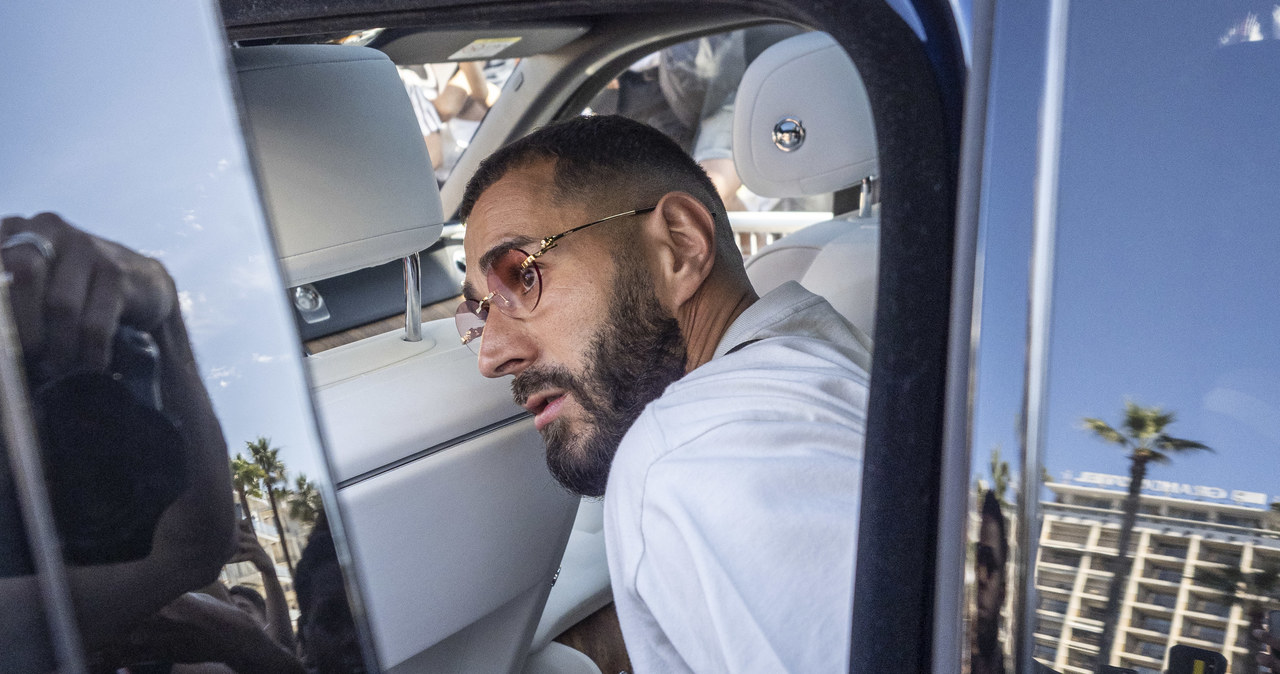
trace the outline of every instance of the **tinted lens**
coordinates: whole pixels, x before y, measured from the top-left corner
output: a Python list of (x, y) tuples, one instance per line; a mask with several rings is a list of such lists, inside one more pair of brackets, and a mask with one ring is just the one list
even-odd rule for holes
[(488, 312), (488, 306), (481, 307), (481, 303), (475, 300), (468, 300), (461, 302), (455, 314), (455, 321), (461, 340), (474, 352), (479, 353), (481, 337)]
[(535, 308), (540, 298), (541, 288), (540, 270), (535, 262), (521, 268), (530, 255), (518, 249), (512, 249), (496, 260), (489, 271), (488, 278), (489, 290), (496, 295), (491, 301), (505, 314), (515, 317), (522, 317)]

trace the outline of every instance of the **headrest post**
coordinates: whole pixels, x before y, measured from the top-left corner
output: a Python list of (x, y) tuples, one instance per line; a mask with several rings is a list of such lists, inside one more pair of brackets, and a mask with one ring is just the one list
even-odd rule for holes
[(877, 200), (877, 195), (875, 193), (878, 187), (878, 182), (874, 175), (863, 178), (861, 182), (861, 194), (859, 214), (858, 217), (865, 218), (872, 216), (872, 206)]
[(420, 258), (417, 252), (403, 258), (406, 306), (406, 320), (404, 341), (417, 342), (422, 340), (421, 281)]

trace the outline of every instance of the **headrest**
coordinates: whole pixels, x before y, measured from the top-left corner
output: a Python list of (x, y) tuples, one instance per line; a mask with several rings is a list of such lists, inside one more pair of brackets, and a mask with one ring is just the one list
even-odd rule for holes
[(782, 198), (822, 194), (850, 187), (879, 172), (872, 112), (861, 79), (846, 52), (827, 33), (811, 32), (778, 42), (761, 53), (747, 68), (736, 95), (733, 140), (735, 165), (745, 187), (761, 196)]
[(282, 45), (233, 48), (246, 118), (287, 284), (292, 287), (388, 262), (425, 249), (439, 238), (443, 221), (442, 206), (426, 146), (405, 89), (394, 65), (384, 54), (370, 48), (330, 45)]

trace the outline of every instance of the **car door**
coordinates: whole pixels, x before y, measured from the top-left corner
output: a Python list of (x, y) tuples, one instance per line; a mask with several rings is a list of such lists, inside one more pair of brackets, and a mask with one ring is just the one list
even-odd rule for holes
[(952, 449), (965, 458), (947, 484), (969, 486), (954, 506), (953, 548), (967, 551), (963, 616), (945, 628), (963, 645), (968, 671), (1143, 672), (1255, 672), (1267, 646), (1251, 633), (1269, 622), (1280, 552), (1275, 520), (1276, 412), (1276, 235), (1270, 217), (1275, 205), (1275, 76), (1280, 65), (1274, 7), (1255, 3), (1075, 3), (1055, 0), (1041, 3), (977, 3), (975, 53), (992, 50), (976, 81), (979, 114), (971, 118), (967, 138), (980, 141), (965, 174), (961, 226), (973, 225), (977, 270), (973, 296), (974, 370), (952, 409), (958, 430)]
[[(281, 290), (280, 273), (244, 139), (217, 8), (211, 3), (107, 3), (81, 7), (62, 5), (7, 5), (0, 12), (4, 25), (24, 27), (0, 48), (8, 73), (0, 124), (6, 129), (0, 202), (3, 214), (29, 217), (49, 210), (94, 235), (112, 240), (163, 263), (175, 280), (178, 300), (198, 362), (199, 374), (225, 435), (228, 469), (235, 465), (235, 493), (226, 495), (244, 529), (238, 545), (256, 560), (230, 563), (219, 574), (223, 586), (243, 585), (273, 599), (272, 578), (285, 604), (276, 618), (292, 624), (299, 616), (295, 577), (325, 508), (341, 559), (349, 558), (309, 393), (297, 333)], [(74, 626), (92, 625), (96, 608), (80, 592), (87, 574), (107, 571), (100, 560), (62, 563), (58, 550), (71, 548), (69, 527), (86, 522), (112, 522), (107, 531), (125, 526), (94, 509), (113, 490), (140, 490), (141, 498), (157, 484), (152, 473), (128, 473), (108, 464), (72, 485), (52, 458), (48, 426), (39, 429), (47, 444), (36, 443), (31, 423), (21, 415), (25, 401), (35, 401), (38, 419), (55, 412), (71, 419), (88, 418), (95, 410), (59, 403), (25, 389), (15, 352), (6, 353), (5, 428), (13, 477), (18, 486), (52, 484), (53, 507), (35, 491), (20, 490), (31, 550), (36, 553), (55, 649), (44, 648), (38, 631), (4, 631), (6, 657), (33, 651), (39, 658), (2, 667), (10, 671), (84, 671), (86, 659), (75, 644), (89, 646), (88, 660), (100, 667), (103, 643), (84, 643)], [(355, 615), (350, 635), (368, 641), (359, 602), (347, 603), (342, 575), (333, 576), (334, 611)], [(7, 517), (2, 535), (7, 544), (20, 540), (23, 530)], [(16, 614), (32, 621), (42, 613), (14, 596)], [(60, 543), (46, 526), (31, 526), (51, 517), (63, 529)], [(345, 585), (357, 597), (359, 582), (348, 567)], [(85, 453), (76, 464), (94, 459)]]

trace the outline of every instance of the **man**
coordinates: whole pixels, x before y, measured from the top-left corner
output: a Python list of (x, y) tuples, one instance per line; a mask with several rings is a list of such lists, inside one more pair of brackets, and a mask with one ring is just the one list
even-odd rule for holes
[(579, 494), (605, 497), (605, 530), (615, 601), (631, 660), (637, 671), (847, 671), (856, 530), (869, 353), (829, 304), (792, 282), (761, 298), (751, 289), (716, 189), (692, 159), (660, 132), (621, 117), (584, 117), (549, 126), (500, 150), (482, 164), (463, 195), (467, 275), (457, 323), (486, 377), (512, 376), (515, 401), (531, 411), (546, 443), (548, 465), (559, 483)]

